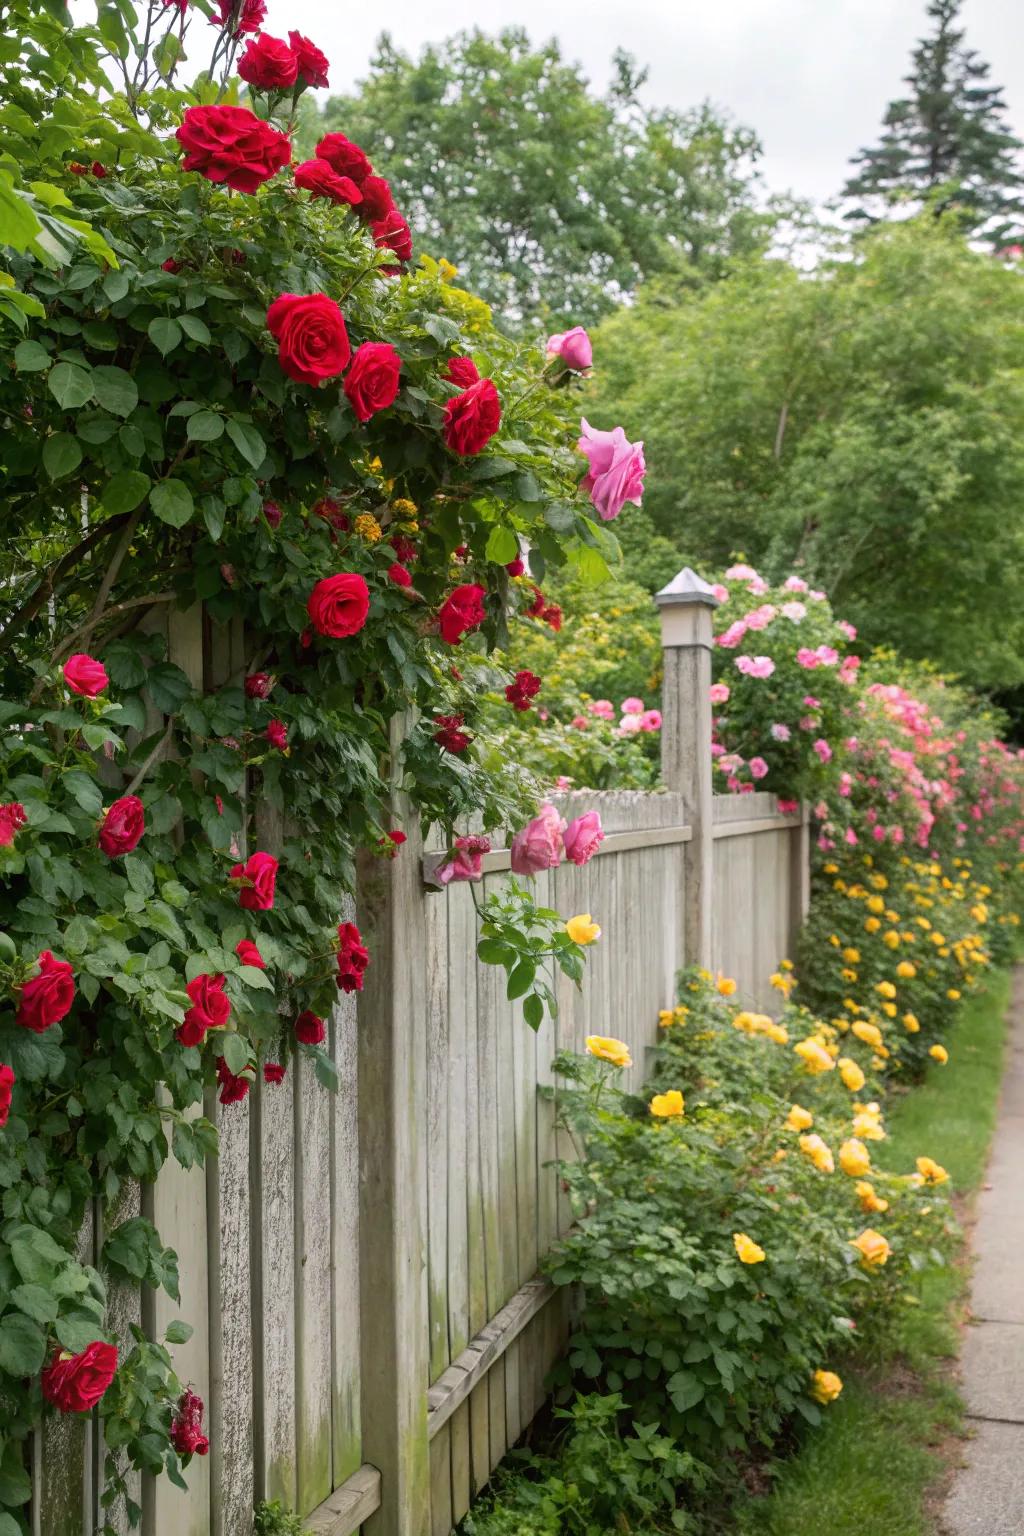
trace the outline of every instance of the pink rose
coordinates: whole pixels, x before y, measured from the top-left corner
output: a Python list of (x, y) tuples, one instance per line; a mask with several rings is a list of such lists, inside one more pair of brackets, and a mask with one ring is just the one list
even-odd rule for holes
[(640, 723), (641, 730), (648, 733), (660, 730), (662, 723), (662, 716), (660, 711), (656, 709), (650, 709), (643, 712)]
[(463, 836), (455, 839), (453, 851), (447, 861), (436, 870), (436, 877), (443, 886), (451, 882), (470, 881), (475, 882), (482, 879), (482, 856), (491, 851), (491, 842), (487, 836)]
[(756, 579), (758, 574), (754, 568), (746, 564), (740, 563), (733, 565), (725, 571), (726, 580), (745, 580)]
[(629, 443), (621, 426), (607, 432), (593, 429), (584, 418), (581, 422), (582, 435), (578, 442), (578, 450), (588, 458), (589, 470), (581, 482), (581, 488), (590, 492), (592, 502), (603, 520), (614, 520), (627, 502), (641, 506), (644, 484), (645, 464), (642, 443)]
[(590, 811), (568, 823), (563, 838), (566, 857), (575, 865), (581, 866), (587, 863), (593, 857), (604, 838), (600, 815), (598, 811)]
[(809, 590), (807, 582), (796, 576), (789, 576), (783, 585), (785, 590), (800, 593), (805, 593)]
[(722, 704), (727, 702), (730, 696), (731, 691), (729, 685), (722, 683), (716, 683), (711, 685), (709, 692), (710, 700), (712, 704)]
[(819, 759), (823, 764), (827, 764), (831, 759), (833, 755), (831, 746), (824, 739), (820, 738), (813, 743), (813, 749)]
[(617, 735), (630, 735), (638, 733), (641, 729), (642, 715), (636, 712), (630, 712), (623, 715), (620, 720)]
[(821, 664), (820, 659), (815, 651), (805, 647), (803, 647), (798, 650), (796, 658), (798, 665), (808, 670), (814, 670)]
[(584, 372), (592, 366), (592, 345), (585, 328), (577, 326), (565, 333), (556, 334), (548, 338), (546, 351), (548, 357), (559, 357), (568, 369), (575, 372)]
[(841, 620), (837, 622), (837, 627), (847, 640), (852, 641), (856, 639), (857, 635), (857, 630), (854, 625), (845, 620)]
[(750, 657), (745, 655), (737, 658), (735, 665), (740, 672), (755, 679), (765, 679), (771, 676), (775, 670), (775, 663), (771, 658), (763, 656)]
[(806, 615), (807, 611), (806, 607), (803, 603), (795, 601), (784, 603), (781, 609), (782, 615), (793, 623), (799, 623)]
[(72, 691), (85, 697), (95, 697), (107, 688), (109, 680), (106, 670), (102, 663), (83, 653), (76, 653), (68, 658), (62, 669), (65, 682)]
[(590, 701), (587, 707), (588, 713), (596, 717), (609, 721), (614, 720), (614, 708), (610, 700), (604, 699)]
[(770, 728), (770, 734), (775, 741), (780, 742), (788, 742), (791, 738), (791, 730), (787, 725), (780, 723), (773, 723)]
[(557, 867), (562, 858), (564, 821), (555, 808), (548, 803), (541, 807), (540, 813), (515, 835), (511, 847), (511, 868), (514, 873), (522, 875), (532, 875), (549, 868)]
[(717, 638), (716, 642), (721, 648), (735, 649), (743, 640), (747, 632), (747, 621), (742, 619), (736, 621)]
[(644, 704), (642, 699), (635, 696), (631, 696), (624, 699), (620, 707), (623, 714), (638, 714), (643, 712), (644, 708)]
[(778, 811), (782, 814), (795, 814), (799, 809), (799, 801), (791, 799), (787, 799), (779, 798), (777, 803)]
[(769, 770), (767, 762), (759, 756), (751, 758), (748, 765), (752, 778), (759, 780), (767, 776)]

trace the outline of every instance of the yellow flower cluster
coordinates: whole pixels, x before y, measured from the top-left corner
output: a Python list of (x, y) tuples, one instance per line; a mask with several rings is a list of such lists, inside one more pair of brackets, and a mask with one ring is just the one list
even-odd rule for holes
[(735, 1028), (746, 1034), (763, 1036), (772, 1040), (778, 1044), (787, 1044), (789, 1037), (786, 1027), (774, 1020), (768, 1015), (741, 1010), (735, 1014), (732, 1021)]

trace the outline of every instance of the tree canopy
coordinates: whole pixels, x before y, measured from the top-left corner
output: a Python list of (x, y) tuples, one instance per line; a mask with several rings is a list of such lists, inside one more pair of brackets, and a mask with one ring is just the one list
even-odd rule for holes
[(756, 166), (761, 146), (752, 130), (733, 124), (706, 103), (684, 112), (648, 109), (637, 97), (645, 76), (625, 53), (615, 54), (612, 85), (601, 95), (553, 41), (534, 49), (524, 31), (510, 28), (494, 38), (470, 31), (426, 48), (415, 61), (382, 35), (369, 74), (352, 96), (330, 98), (321, 126), (374, 145), (375, 160), (432, 253), (456, 263), (462, 276), (510, 323), (591, 324), (654, 272), (675, 271), (681, 279), (720, 275), (733, 256), (763, 248), (777, 216), (760, 194)]

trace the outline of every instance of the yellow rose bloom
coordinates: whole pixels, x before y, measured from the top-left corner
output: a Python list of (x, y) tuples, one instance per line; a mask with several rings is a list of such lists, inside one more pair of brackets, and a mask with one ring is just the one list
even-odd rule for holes
[(745, 1264), (756, 1264), (764, 1261), (766, 1257), (765, 1251), (761, 1247), (745, 1234), (741, 1233), (736, 1233), (732, 1236), (738, 1259)]
[(881, 1213), (889, 1209), (889, 1202), (878, 1195), (870, 1181), (862, 1181), (856, 1183), (855, 1190), (860, 1202), (861, 1208), (867, 1213)]
[(794, 1045), (794, 1051), (802, 1060), (807, 1071), (813, 1076), (834, 1069), (835, 1063), (830, 1054), (820, 1041), (812, 1037), (808, 1037)]
[(917, 1033), (920, 1029), (920, 1024), (915, 1014), (911, 1012), (906, 1012), (903, 1017), (903, 1024), (909, 1033)]
[(877, 895), (872, 895), (867, 898), (866, 905), (869, 912), (876, 915), (884, 913), (886, 904), (883, 898)]
[(883, 936), (883, 943), (891, 949), (896, 949), (900, 943), (900, 934), (895, 930), (890, 928)]
[(926, 1156), (919, 1156), (916, 1160), (916, 1168), (926, 1184), (937, 1185), (946, 1182), (949, 1178), (948, 1171), (932, 1159)]
[(859, 1065), (851, 1059), (843, 1057), (838, 1062), (838, 1068), (845, 1087), (852, 1092), (859, 1092), (865, 1085), (865, 1076)]
[[(392, 504), (392, 510), (396, 516), (407, 519), (416, 516), (418, 510), (417, 506), (413, 501), (403, 498), (398, 498)], [(377, 462), (379, 468), (379, 459)]]
[(950, 1000), (959, 1001), (962, 995), (960, 990), (955, 988), (949, 988), (947, 992), (947, 996)]
[(382, 536), (381, 526), (373, 514), (365, 513), (357, 516), (353, 525), (355, 533), (369, 543), (374, 543), (380, 540)]
[(841, 1378), (834, 1372), (819, 1369), (813, 1373), (810, 1394), (819, 1404), (826, 1405), (834, 1401), (842, 1393), (843, 1385)]
[(826, 1173), (833, 1173), (835, 1165), (833, 1155), (830, 1149), (819, 1135), (813, 1133), (809, 1135), (801, 1135), (799, 1143), (801, 1151), (810, 1159), (818, 1171)]
[(881, 1004), (882, 1011), (888, 1018), (895, 1018), (898, 1011), (896, 1004), (888, 1001)]
[(902, 979), (911, 979), (916, 976), (916, 967), (912, 962), (905, 960), (898, 963), (896, 970), (897, 976)]
[(945, 1047), (940, 1044), (934, 1044), (929, 1050), (929, 1056), (941, 1064), (945, 1065), (949, 1059), (949, 1054)]
[(618, 1068), (627, 1068), (633, 1065), (628, 1045), (613, 1037), (605, 1037), (592, 1035), (585, 1038), (586, 1049), (596, 1058), (607, 1061)]
[(881, 928), (881, 922), (877, 917), (869, 916), (864, 923), (865, 930), (870, 934), (876, 933)]
[(565, 925), (566, 932), (573, 941), (581, 946), (585, 946), (597, 940), (601, 934), (601, 927), (592, 921), (590, 912), (576, 916), (567, 921)]
[(683, 1095), (679, 1090), (669, 1090), (664, 1093), (655, 1095), (650, 1102), (649, 1107), (651, 1115), (660, 1118), (670, 1118), (683, 1116), (685, 1112), (685, 1103)]
[(785, 1123), (785, 1127), (789, 1130), (796, 1132), (804, 1131), (810, 1129), (813, 1124), (813, 1116), (808, 1110), (797, 1104), (793, 1104)]
[(849, 1177), (860, 1178), (870, 1171), (870, 1156), (867, 1149), (860, 1140), (854, 1138), (842, 1143), (839, 1154), (840, 1167)]
[(884, 1047), (883, 1037), (878, 1027), (865, 1021), (857, 1020), (852, 1026), (852, 1032), (863, 1042), (876, 1050)]
[(721, 996), (726, 997), (732, 996), (736, 993), (737, 987), (736, 981), (732, 978), (724, 976), (724, 974), (719, 971), (716, 981), (716, 989)]
[(847, 964), (852, 965), (858, 964), (861, 958), (859, 950), (854, 947), (846, 947), (842, 953), (842, 957)]
[(674, 1014), (672, 1010), (659, 1010), (658, 1017), (659, 1028), (668, 1028), (674, 1021)]
[(851, 1241), (851, 1245), (858, 1249), (861, 1255), (863, 1264), (867, 1267), (880, 1267), (886, 1263), (891, 1252), (890, 1245), (883, 1235), (873, 1229), (867, 1228), (857, 1238)]
[(854, 1115), (852, 1128), (855, 1136), (862, 1140), (886, 1140), (886, 1134), (879, 1116), (866, 1111)]
[(877, 984), (875, 990), (884, 998), (891, 1001), (896, 995), (896, 987), (892, 982), (885, 980)]

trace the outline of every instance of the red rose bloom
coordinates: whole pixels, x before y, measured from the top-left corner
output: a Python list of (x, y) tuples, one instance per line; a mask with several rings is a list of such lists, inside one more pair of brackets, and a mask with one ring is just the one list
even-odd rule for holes
[(438, 615), (441, 636), (449, 644), (459, 644), (462, 635), (479, 627), (485, 617), (484, 599), (486, 590), (477, 584), (467, 584), (455, 588), (441, 608)]
[(231, 1071), (223, 1057), (220, 1057), (217, 1064), (217, 1079), (221, 1087), (219, 1101), (223, 1106), (240, 1102), (247, 1096), (253, 1079), (244, 1072), (237, 1075)]
[(70, 689), (77, 694), (93, 698), (105, 690), (110, 682), (105, 667), (97, 660), (86, 654), (78, 653), (69, 657), (62, 669), (65, 682)]
[(244, 684), (244, 689), (247, 696), (254, 699), (264, 699), (268, 697), (272, 687), (273, 681), (271, 675), (264, 672), (247, 675)]
[(26, 823), (27, 819), (24, 807), (20, 802), (12, 802), (0, 805), (0, 847), (12, 846), (17, 832)]
[(284, 1066), (278, 1063), (270, 1062), (264, 1063), (263, 1072), (264, 1081), (268, 1084), (278, 1084), (283, 1081), (286, 1074), (286, 1070)]
[(398, 394), (401, 359), (394, 347), (387, 343), (365, 342), (357, 349), (342, 387), (360, 422), (365, 423), (377, 412), (391, 405)]
[(284, 723), (279, 720), (271, 720), (266, 729), (265, 736), (269, 743), (278, 750), (284, 752), (288, 751), (288, 731)]
[(268, 524), (272, 529), (276, 529), (280, 524), (282, 517), (282, 513), (278, 504), (272, 500), (268, 500), (263, 503), (262, 511)]
[(316, 158), (323, 160), (340, 176), (348, 177), (359, 186), (372, 174), (372, 167), (369, 159), (363, 150), (341, 133), (329, 133), (323, 137), (317, 145), (315, 151)]
[(0, 1129), (6, 1125), (9, 1115), (12, 1099), (12, 1092), (16, 1077), (12, 1068), (5, 1064), (0, 1064)]
[(501, 418), (500, 403), (496, 388), (490, 379), (481, 379), (461, 393), (450, 398), (445, 405), (444, 440), (449, 449), (461, 456), (471, 456), (479, 453), (499, 429)]
[(369, 610), (369, 593), (366, 581), (362, 576), (354, 573), (339, 573), (318, 581), (308, 599), (307, 610), (314, 627), (319, 634), (336, 638), (344, 638), (355, 634), (365, 625)]
[(108, 808), (98, 834), (98, 843), (102, 851), (110, 857), (118, 857), (131, 852), (138, 844), (145, 832), (144, 808), (138, 796), (130, 795), (118, 799)]
[(16, 1022), (36, 1033), (42, 1033), (65, 1017), (73, 1003), (75, 992), (72, 967), (68, 962), (56, 960), (50, 950), (43, 950), (38, 957), (39, 974), (25, 982), (21, 990)]
[(506, 687), (505, 694), (506, 698), (518, 712), (527, 712), (531, 706), (530, 702), (538, 693), (542, 685), (542, 680), (527, 669), (516, 673), (514, 681)]
[(342, 510), (338, 502), (332, 498), (326, 496), (319, 499), (312, 508), (313, 514), (329, 523), (335, 529), (342, 532), (348, 532), (350, 528), (350, 522), (348, 517)]
[(435, 723), (440, 727), (434, 734), (433, 740), (444, 749), (455, 755), (461, 754), (469, 747), (471, 736), (461, 729), (464, 722), (464, 716), (459, 714), (450, 716), (440, 715), (435, 717)]
[(338, 304), (324, 294), (301, 296), (285, 293), (272, 303), (267, 312), (267, 326), (279, 344), (279, 361), (283, 371), (296, 381), (313, 385), (342, 373), (349, 362), (351, 351), (343, 315)]
[(359, 928), (353, 923), (341, 923), (338, 927), (338, 965), (337, 986), (347, 993), (363, 990), (363, 974), (370, 962), (369, 952), (363, 944)]
[(518, 577), (523, 575), (525, 570), (525, 564), (523, 560), (517, 557), (516, 559), (506, 564), (505, 568), (510, 577)]
[(220, 25), (224, 26), (233, 19), (232, 33), (235, 37), (258, 32), (265, 18), (266, 12), (265, 0), (242, 0), (241, 5), (238, 0), (217, 0)]
[(185, 988), (192, 1005), (187, 1011), (183, 1022), (176, 1031), (176, 1037), (183, 1046), (197, 1046), (202, 1044), (209, 1029), (224, 1028), (230, 1015), (230, 1002), (224, 991), (225, 977), (221, 974), (203, 973), (193, 979)]
[(94, 161), (91, 166), (91, 171), (94, 177), (101, 179), (105, 178), (109, 174), (102, 162)]
[(413, 578), (404, 565), (396, 561), (388, 568), (387, 575), (391, 582), (404, 588), (411, 587)]
[(242, 939), (236, 946), (235, 953), (243, 965), (251, 966), (262, 970), (267, 967), (256, 944), (252, 941)]
[(408, 225), (396, 208), (392, 207), (381, 219), (372, 222), (370, 226), (375, 243), (380, 248), (391, 249), (400, 261), (408, 262), (412, 255), (412, 236)]
[(350, 177), (338, 175), (325, 161), (313, 159), (303, 162), (295, 168), (294, 177), (296, 186), (311, 193), (311, 200), (326, 198), (336, 204), (356, 205), (362, 202), (362, 192)]
[(322, 1044), (326, 1037), (326, 1028), (324, 1020), (309, 1010), (301, 1012), (295, 1022), (294, 1028), (296, 1037), (301, 1043), (315, 1045)]
[(204, 1409), (203, 1400), (190, 1389), (185, 1389), (172, 1419), (170, 1435), (171, 1443), (180, 1455), (207, 1455), (209, 1450), (209, 1440), (202, 1430), (202, 1420)]
[(396, 558), (400, 563), (407, 565), (416, 560), (418, 555), (417, 547), (413, 541), (401, 534), (395, 534), (390, 539), (390, 543), (395, 552)]
[(289, 31), (289, 43), (297, 61), (299, 79), (303, 85), (313, 88), (327, 87), (329, 62), (323, 52), (308, 39), (296, 31)]
[(467, 356), (457, 356), (450, 359), (443, 377), (449, 382), (456, 385), (461, 389), (465, 389), (480, 381), (480, 374), (472, 358)]
[(289, 138), (245, 108), (223, 105), (188, 107), (176, 135), (186, 151), (183, 167), (185, 171), (196, 171), (215, 183), (224, 183), (234, 190), (249, 194), (255, 193), (258, 187), (278, 173), (291, 159), (291, 143)]
[(388, 831), (387, 837), (396, 847), (402, 845), (407, 841), (407, 837), (405, 833), (398, 829)]
[(363, 203), (361, 211), (370, 223), (383, 221), (395, 207), (394, 200), (389, 183), (385, 178), (371, 174), (361, 184)]
[(295, 83), (298, 73), (298, 59), (287, 42), (264, 33), (248, 44), (245, 52), (237, 65), (237, 73), (254, 89), (266, 93), (284, 91)]
[(73, 1355), (65, 1351), (59, 1352), (41, 1374), (40, 1382), (44, 1397), (64, 1413), (83, 1412), (91, 1409), (101, 1400), (112, 1381), (117, 1369), (117, 1350), (115, 1346), (98, 1340), (91, 1343), (79, 1354)]
[(249, 910), (270, 910), (274, 907), (275, 885), (279, 865), (277, 859), (265, 852), (254, 852), (244, 864), (239, 863), (232, 868), (230, 877), (232, 881), (240, 885), (239, 903), (242, 908)]
[(181, 264), (174, 259), (169, 257), (161, 265), (162, 270), (172, 274), (178, 273), (181, 269)]

